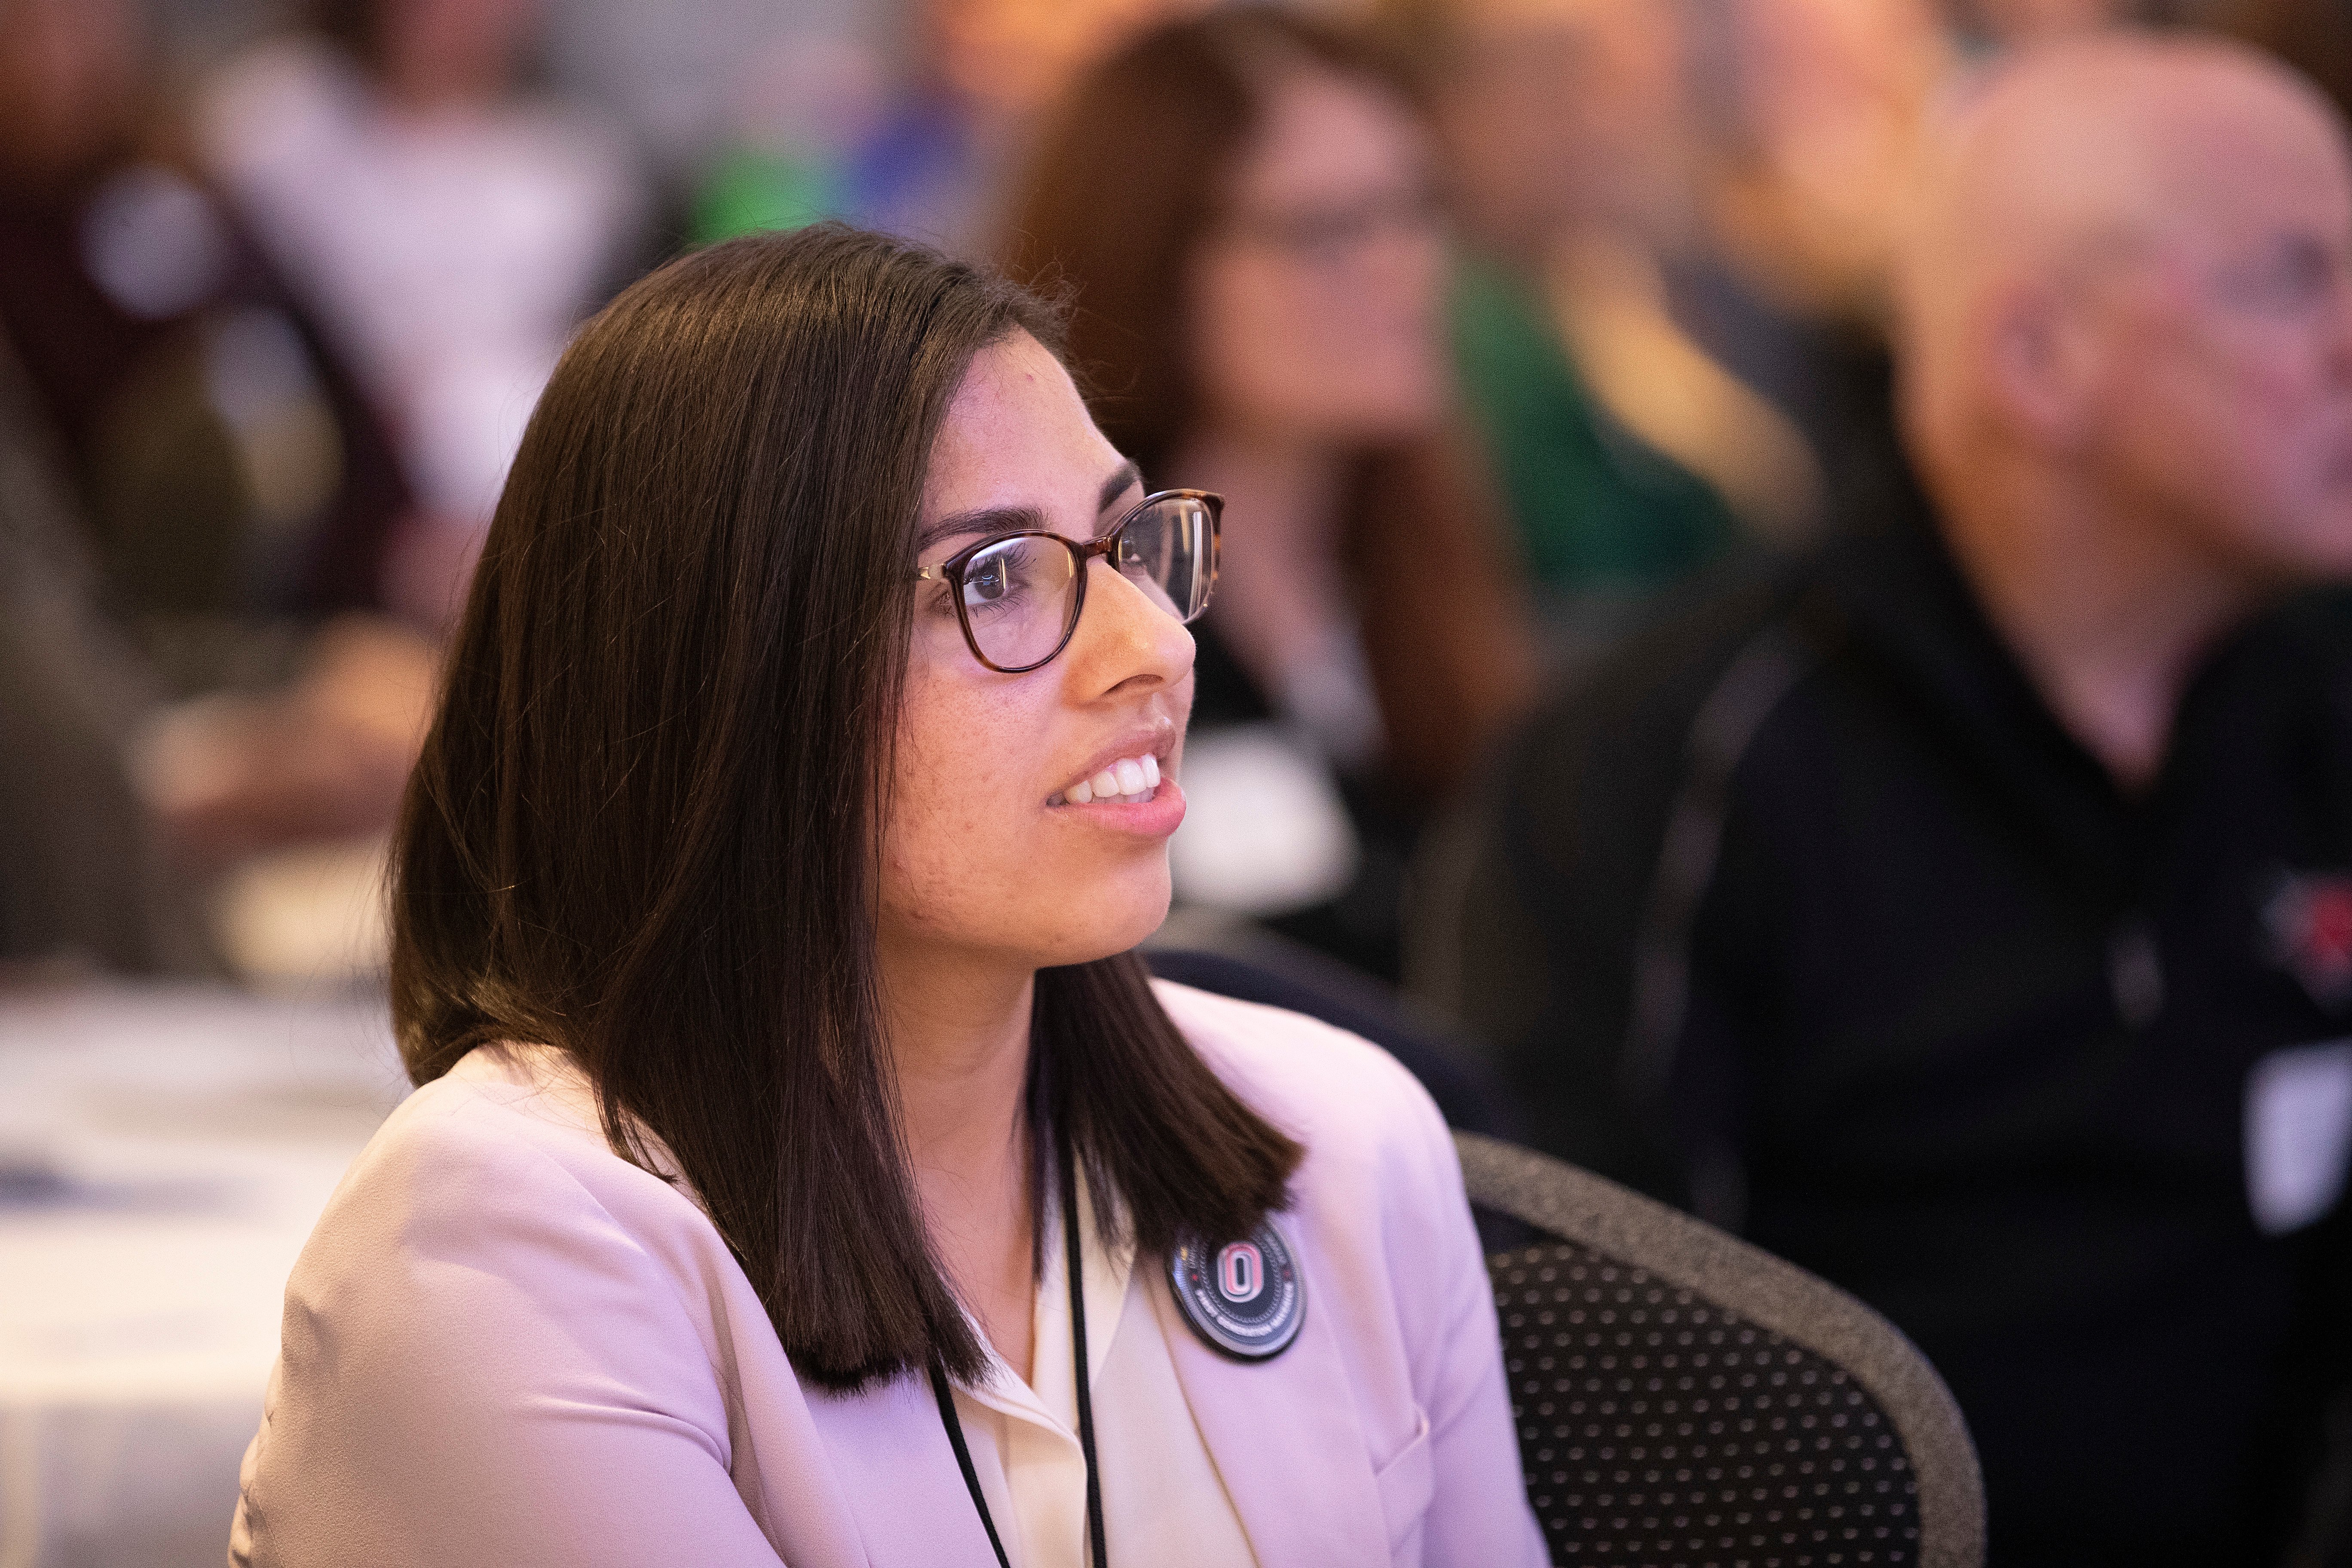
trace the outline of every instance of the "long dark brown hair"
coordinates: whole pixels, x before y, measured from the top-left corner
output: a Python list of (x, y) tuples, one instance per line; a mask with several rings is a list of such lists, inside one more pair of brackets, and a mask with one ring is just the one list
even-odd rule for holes
[[(1103, 431), (1157, 483), (1184, 483), (1169, 465), (1205, 412), (1191, 345), (1188, 273), (1199, 247), (1224, 223), (1232, 184), (1265, 120), (1268, 101), (1298, 66), (1320, 67), (1417, 105), (1412, 85), (1381, 48), (1344, 29), (1271, 6), (1238, 6), (1170, 24), (1142, 37), (1081, 79), (1043, 133), (1021, 185), (1003, 249), (1004, 270), (1021, 283), (1062, 291), (1072, 302), (1067, 352)], [(1442, 793), (1476, 759), (1482, 741), (1516, 711), (1533, 681), (1532, 641), (1483, 458), (1459, 431), (1351, 455), (1343, 555), (1397, 776), (1427, 795)], [(1412, 592), (1368, 592), (1372, 584), (1411, 583)]]
[[(957, 1376), (979, 1375), (983, 1352), (949, 1290), (918, 1215), (877, 998), (874, 900), (891, 746), (908, 658), (917, 515), (934, 435), (975, 353), (1019, 331), (1055, 344), (1058, 321), (1037, 299), (981, 271), (878, 236), (825, 226), (736, 240), (676, 261), (629, 289), (580, 333), (540, 400), (503, 494), (449, 658), (446, 690), (409, 789), (394, 854), (392, 994), (396, 1032), (412, 1079), (429, 1081), (479, 1045), (519, 1040), (564, 1047), (594, 1083), (608, 1142), (650, 1169), (658, 1138), (740, 1261), (799, 1371), (846, 1389), (940, 1359)], [(1081, 1168), (1148, 1254), (1187, 1236), (1242, 1236), (1281, 1203), (1300, 1151), (1216, 1079), (1156, 1003), (1139, 960), (1124, 955), (1038, 973), (1033, 1029), (1032, 1110), (1066, 1132)]]

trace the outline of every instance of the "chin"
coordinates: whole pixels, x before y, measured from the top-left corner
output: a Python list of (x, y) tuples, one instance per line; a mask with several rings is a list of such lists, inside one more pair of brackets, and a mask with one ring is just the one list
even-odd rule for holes
[(1037, 958), (1037, 967), (1055, 967), (1087, 963), (1128, 952), (1146, 940), (1164, 923), (1171, 903), (1170, 881), (1163, 859), (1155, 878), (1138, 878), (1133, 884), (1101, 887), (1062, 902), (1061, 908), (1084, 910), (1092, 917), (1082, 928), (1057, 931)]

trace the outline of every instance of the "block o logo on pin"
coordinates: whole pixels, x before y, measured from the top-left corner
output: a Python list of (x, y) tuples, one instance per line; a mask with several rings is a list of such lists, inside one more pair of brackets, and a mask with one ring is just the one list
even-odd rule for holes
[(1227, 1245), (1217, 1256), (1217, 1283), (1220, 1293), (1231, 1303), (1246, 1303), (1257, 1297), (1263, 1270), (1263, 1255), (1255, 1246), (1247, 1241)]
[(1193, 1242), (1178, 1247), (1170, 1258), (1170, 1283), (1176, 1304), (1195, 1333), (1214, 1349), (1241, 1360), (1265, 1360), (1281, 1352), (1296, 1339), (1304, 1315), (1303, 1282), (1292, 1253), (1271, 1222), (1260, 1226), (1251, 1237), (1213, 1249)]

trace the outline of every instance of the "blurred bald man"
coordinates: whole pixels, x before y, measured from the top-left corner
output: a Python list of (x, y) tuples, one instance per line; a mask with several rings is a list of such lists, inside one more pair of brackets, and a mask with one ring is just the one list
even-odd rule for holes
[(1711, 1217), (1873, 1301), (1937, 1361), (1972, 1424), (1986, 1469), (1995, 1563), (2272, 1564), (2304, 1518), (2326, 1407), (2344, 1381), (2347, 1156), (2352, 1146), (2352, 167), (2336, 113), (2298, 78), (2223, 45), (2114, 36), (2023, 53), (1982, 88), (1951, 127), (1905, 247), (1898, 353), (1903, 421), (1921, 486), (1848, 518), (1830, 546), (1771, 581), (1730, 587), (1659, 626), (1542, 716), (1503, 762), (1462, 860), (1440, 867), (1418, 965), (1425, 986), (1486, 1039), (1547, 1148)]

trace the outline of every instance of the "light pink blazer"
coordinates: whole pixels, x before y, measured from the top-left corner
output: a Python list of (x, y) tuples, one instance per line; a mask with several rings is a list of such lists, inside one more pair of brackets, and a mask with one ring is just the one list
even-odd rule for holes
[[(476, 1052), (395, 1110), (342, 1181), (292, 1273), (263, 1423), (246, 1458), (230, 1561), (284, 1568), (555, 1564), (717, 1568), (927, 1568), (993, 1563), (927, 1384), (914, 1377), (846, 1399), (797, 1379), (748, 1280), (690, 1195), (610, 1153), (577, 1076), (549, 1071), (552, 1053)], [(1190, 1041), (1236, 1091), (1307, 1149), (1283, 1225), (1306, 1277), (1307, 1319), (1294, 1345), (1263, 1364), (1224, 1360), (1183, 1327), (1155, 1269), (1153, 1293), (1185, 1394), (1262, 1568), (1334, 1564), (1539, 1565), (1546, 1553), (1527, 1504), (1500, 1363), (1495, 1310), (1450, 1137), (1427, 1096), (1395, 1061), (1356, 1037), (1293, 1014), (1160, 984), (1160, 996)]]

